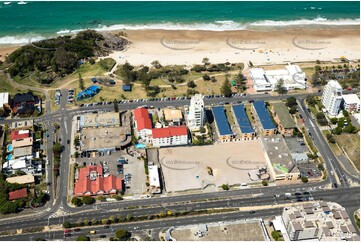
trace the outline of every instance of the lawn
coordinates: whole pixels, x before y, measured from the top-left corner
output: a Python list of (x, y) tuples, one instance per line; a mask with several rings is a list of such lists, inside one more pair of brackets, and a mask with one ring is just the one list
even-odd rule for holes
[(11, 86), (7, 80), (6, 76), (4, 74), (0, 74), (0, 91), (3, 92), (9, 92), (10, 95), (14, 95), (19, 92), (23, 92), (24, 90), (16, 88), (15, 89), (12, 85)]
[(334, 135), (336, 141), (340, 147), (344, 149), (348, 156), (357, 168), (359, 171), (360, 167), (360, 138), (358, 134), (353, 134), (343, 133), (340, 135)]

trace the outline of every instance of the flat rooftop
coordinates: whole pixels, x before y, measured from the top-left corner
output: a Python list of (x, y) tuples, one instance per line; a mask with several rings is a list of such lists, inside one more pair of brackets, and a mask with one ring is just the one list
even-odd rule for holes
[(172, 231), (171, 236), (175, 239), (179, 241), (266, 241), (260, 221), (250, 221), (246, 222), (242, 221), (236, 221), (234, 222), (224, 222), (220, 224), (218, 223), (204, 224), (207, 225), (207, 231), (205, 231), (205, 235), (201, 237), (195, 235), (200, 229), (200, 225), (193, 225), (181, 227), (177, 227)]
[(284, 140), (281, 135), (274, 135), (263, 138), (262, 139), (263, 144), (269, 158), (273, 166), (275, 171), (279, 170), (279, 171), (287, 173), (291, 172), (294, 167), (295, 167), (292, 162), (292, 158), (289, 150)]
[(276, 113), (279, 118), (282, 127), (286, 129), (295, 128), (296, 126), (292, 118), (286, 105), (282, 102), (271, 103)]
[(163, 109), (164, 117), (166, 121), (181, 120), (182, 120), (183, 116), (182, 113), (182, 111), (178, 109)]
[(13, 157), (16, 158), (24, 156), (27, 156), (32, 155), (32, 146), (29, 146), (25, 147), (15, 148), (13, 151)]
[(80, 128), (92, 127), (96, 127), (115, 126), (119, 126), (120, 124), (120, 114), (115, 112), (108, 112), (104, 113), (93, 113), (87, 114), (80, 116)]
[(124, 127), (110, 127), (94, 128), (90, 128), (82, 129), (80, 137), (81, 145), (81, 151), (92, 150), (99, 150), (104, 149), (119, 148), (129, 143), (131, 139), (131, 134), (130, 127)]

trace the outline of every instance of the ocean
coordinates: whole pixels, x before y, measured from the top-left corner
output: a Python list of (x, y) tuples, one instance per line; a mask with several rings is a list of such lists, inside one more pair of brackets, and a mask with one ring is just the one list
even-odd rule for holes
[(97, 30), (146, 29), (193, 30), (208, 30), (217, 31), (285, 27), (331, 27), (359, 25), (360, 17), (360, 3), (355, 1), (351, 2), (340, 1), (320, 2), (204, 2), (200, 1), (196, 2), (99, 2), (29, 2), (25, 4), (18, 4), (14, 2), (7, 4), (0, 2), (0, 44), (18, 44), (27, 43), (29, 39), (33, 41), (64, 34), (73, 33), (88, 28)]

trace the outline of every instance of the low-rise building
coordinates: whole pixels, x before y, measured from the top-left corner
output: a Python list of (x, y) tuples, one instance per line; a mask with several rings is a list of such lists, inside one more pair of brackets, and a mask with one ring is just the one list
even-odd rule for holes
[(298, 65), (287, 64), (284, 69), (272, 70), (265, 70), (262, 68), (251, 68), (249, 72), (251, 78), (253, 82), (253, 86), (257, 92), (275, 90), (276, 87), (279, 80), (282, 79), (284, 82), (283, 87), (288, 90), (297, 89), (306, 89), (306, 75)]
[(283, 222), (290, 240), (306, 240), (317, 239), (323, 241), (329, 241), (334, 240), (338, 241), (343, 240), (354, 240), (359, 241), (360, 237), (358, 236), (349, 216), (345, 209), (336, 203), (326, 202), (318, 202), (320, 203), (306, 204), (298, 206), (287, 207), (283, 209), (282, 218)]
[(30, 174), (26, 175), (11, 177), (9, 177), (5, 180), (10, 183), (27, 184), (33, 184), (35, 181), (34, 176)]
[(17, 140), (13, 140), (12, 142), (12, 145), (13, 149), (21, 147), (32, 146), (33, 144), (33, 138), (31, 137), (27, 138)]
[(147, 143), (151, 142), (152, 138), (152, 122), (149, 116), (148, 110), (145, 108), (138, 108), (133, 111), (134, 126), (135, 128), (135, 134), (136, 138), (140, 137), (142, 141)]
[(32, 148), (32, 146), (24, 146), (26, 147), (21, 147), (13, 149), (13, 156), (11, 157), (16, 158), (25, 157), (33, 155)]
[(0, 110), (9, 109), (10, 109), (9, 100), (9, 93), (7, 92), (5, 93), (0, 93)]
[(24, 130), (28, 129), (32, 130), (33, 128), (33, 120), (23, 120), (25, 121), (21, 121), (13, 122), (11, 124), (11, 129), (14, 130)]
[(240, 130), (241, 134), (241, 139), (244, 140), (251, 140), (255, 138), (255, 132), (250, 122), (246, 113), (245, 108), (243, 104), (239, 104), (241, 105), (233, 105), (232, 108), (233, 114), (236, 119), (237, 122), (236, 123)]
[(19, 140), (27, 138), (31, 137), (30, 136), (30, 131), (28, 130), (15, 130), (10, 133), (10, 139), (11, 141), (15, 140)]
[(296, 125), (293, 120), (286, 105), (282, 102), (275, 102), (277, 103), (272, 103), (272, 109), (275, 121), (277, 122), (278, 126), (278, 131), (282, 134), (286, 136), (292, 136), (294, 131), (296, 127)]
[(219, 106), (215, 107), (212, 107), (212, 110), (217, 130), (218, 141), (223, 142), (230, 142), (234, 136), (227, 119), (223, 106)]
[(27, 189), (25, 188), (23, 188), (21, 189), (10, 192), (9, 192), (8, 196), (9, 194), (9, 200), (11, 200), (9, 201), (14, 200), (22, 198), (27, 197)]
[(75, 183), (74, 190), (74, 195), (79, 196), (107, 195), (111, 194), (115, 194), (123, 190), (122, 179), (113, 175), (110, 175), (106, 177), (103, 176), (103, 171), (102, 166), (89, 166), (83, 167), (78, 169), (78, 177)]
[(167, 122), (172, 124), (173, 125), (181, 125), (183, 118), (182, 111), (178, 109), (163, 109), (164, 119)]
[(152, 132), (152, 142), (154, 147), (173, 146), (180, 145), (184, 145), (188, 144), (188, 132), (187, 127), (183, 126), (168, 126), (170, 127), (153, 129)]
[(267, 136), (272, 135), (276, 133), (277, 129), (273, 122), (267, 109), (264, 101), (255, 101), (253, 104), (253, 105), (255, 112), (257, 115), (260, 122), (261, 128), (260, 126), (262, 135)]
[(156, 165), (150, 165), (152, 166), (148, 166), (149, 176), (149, 183), (151, 188), (151, 192), (154, 194), (155, 193), (161, 193), (161, 188), (159, 176), (158, 166)]
[(343, 109), (351, 113), (355, 112), (359, 113), (360, 111), (360, 101), (359, 97), (355, 94), (345, 94), (347, 95), (342, 95), (343, 101)]
[(101, 127), (116, 127), (120, 125), (120, 114), (116, 112), (108, 112), (104, 113), (95, 113), (85, 114), (81, 116), (80, 115), (79, 126), (80, 129), (84, 128)]

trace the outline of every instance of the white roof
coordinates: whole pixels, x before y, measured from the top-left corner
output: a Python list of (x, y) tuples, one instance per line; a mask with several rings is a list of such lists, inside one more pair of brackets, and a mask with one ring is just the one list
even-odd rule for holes
[(345, 103), (348, 104), (360, 103), (360, 101), (359, 97), (355, 94), (347, 94), (342, 96)]
[(342, 91), (342, 88), (338, 81), (334, 80), (329, 80), (327, 84), (328, 85), (333, 87), (337, 89), (341, 89)]
[(8, 104), (9, 100), (9, 94), (8, 92), (6, 93), (0, 93), (0, 108), (1, 108), (5, 105), (3, 104)]
[(289, 237), (287, 233), (287, 231), (282, 218), (281, 216), (276, 216), (274, 220), (272, 220), (273, 225), (275, 229), (276, 230), (281, 232), (283, 237), (285, 241), (290, 241)]
[(15, 170), (18, 169), (22, 169), (27, 167), (27, 163), (26, 160), (31, 160), (32, 158), (32, 156), (28, 156), (26, 157), (22, 157), (18, 159), (8, 161), (3, 164), (3, 168), (10, 168)]
[(360, 121), (361, 123), (361, 113), (354, 113), (353, 115), (359, 124), (361, 124)]
[(158, 171), (158, 167), (155, 165), (151, 165), (153, 166), (148, 166), (149, 176), (150, 187), (151, 186), (160, 187), (159, 175)]

